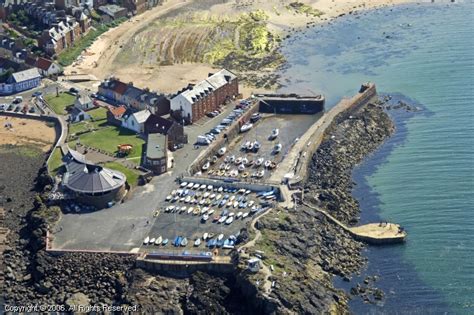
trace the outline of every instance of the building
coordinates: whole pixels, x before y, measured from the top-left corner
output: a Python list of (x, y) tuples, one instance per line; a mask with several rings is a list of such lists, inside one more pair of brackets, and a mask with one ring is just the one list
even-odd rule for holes
[(86, 120), (88, 120), (92, 117), (80, 108), (76, 107), (73, 107), (69, 114), (69, 120), (71, 123), (75, 123), (80, 122)]
[(122, 105), (117, 107), (113, 106), (108, 106), (107, 117), (107, 122), (112, 125), (121, 127), (122, 123), (122, 117), (126, 114), (127, 110), (128, 109), (124, 106)]
[(81, 110), (86, 111), (91, 109), (95, 107), (92, 100), (86, 92), (82, 91), (78, 93), (74, 102), (74, 107), (75, 107)]
[(129, 115), (124, 115), (122, 118), (122, 127), (126, 128), (133, 131), (137, 133), (144, 133), (144, 126), (146, 121), (151, 114), (149, 110), (145, 110), (137, 112), (136, 112)]
[(0, 83), (0, 95), (7, 95), (17, 93), (34, 88), (39, 86), (41, 82), (41, 75), (35, 67), (31, 69), (25, 70), (17, 72), (10, 74), (4, 83)]
[(144, 164), (146, 168), (151, 170), (154, 174), (158, 175), (167, 172), (167, 142), (168, 144), (167, 136), (159, 133), (152, 134), (148, 134), (147, 139), (146, 152)]
[(74, 195), (75, 199), (79, 202), (101, 208), (108, 206), (111, 202), (115, 202), (121, 200), (125, 192), (126, 177), (123, 173), (94, 164), (86, 160), (85, 156), (73, 150), (69, 150), (68, 154), (63, 159), (66, 165), (66, 171), (63, 176), (62, 185), (66, 191)]
[(147, 0), (124, 0), (123, 2), (122, 0), (122, 5), (130, 11), (133, 15), (137, 15), (142, 13), (146, 11), (147, 9)]
[(170, 150), (174, 150), (176, 145), (189, 143), (188, 142), (187, 136), (184, 132), (184, 127), (173, 120), (167, 119), (153, 114), (148, 117), (145, 123), (145, 134), (150, 134), (159, 133), (167, 136), (168, 143), (168, 147)]
[(190, 85), (172, 98), (170, 104), (172, 115), (178, 119), (183, 119), (190, 123), (194, 122), (204, 117), (207, 113), (215, 110), (229, 100), (235, 97), (239, 94), (238, 87), (238, 81), (237, 76), (228, 70), (223, 69), (211, 75), (205, 80), (195, 85)]
[(154, 114), (162, 116), (170, 113), (170, 100), (165, 96), (149, 90), (136, 87), (131, 83), (127, 84), (114, 78), (112, 78), (101, 82), (97, 93), (119, 104), (123, 104), (130, 108), (140, 111), (143, 110), (148, 109)]
[(108, 5), (99, 6), (97, 10), (99, 12), (109, 17), (113, 20), (128, 16), (127, 15), (127, 9), (123, 7), (121, 7), (115, 4), (106, 4)]
[(40, 74), (46, 77), (62, 73), (62, 68), (57, 64), (51, 60), (41, 57), (40, 57), (36, 60), (35, 65), (38, 69), (40, 73)]

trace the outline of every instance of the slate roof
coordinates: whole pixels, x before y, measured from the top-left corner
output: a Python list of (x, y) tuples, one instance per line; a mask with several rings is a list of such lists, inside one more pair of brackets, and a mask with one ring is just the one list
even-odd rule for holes
[(172, 127), (175, 122), (174, 121), (163, 118), (157, 115), (151, 114), (148, 118), (145, 123), (146, 126), (145, 129), (149, 129), (154, 131), (152, 132), (158, 132), (164, 134), (168, 134), (169, 129)]
[(40, 78), (41, 76), (36, 68), (31, 68), (33, 69), (30, 69), (14, 73), (12, 75), (13, 80), (18, 83), (37, 78)]

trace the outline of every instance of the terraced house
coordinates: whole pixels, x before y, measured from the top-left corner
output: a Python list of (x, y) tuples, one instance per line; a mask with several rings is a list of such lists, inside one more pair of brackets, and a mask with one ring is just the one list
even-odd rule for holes
[(112, 78), (102, 82), (97, 93), (119, 104), (125, 105), (129, 108), (139, 111), (147, 109), (152, 113), (160, 116), (168, 114), (170, 111), (170, 102), (166, 96), (149, 90), (136, 87), (131, 83), (127, 84), (114, 78)]
[(209, 77), (195, 85), (190, 85), (177, 93), (171, 100), (170, 103), (172, 114), (176, 119), (183, 119), (189, 123), (195, 122), (203, 117), (208, 113), (217, 109), (227, 101), (235, 97), (239, 94), (238, 85), (238, 80), (236, 75), (225, 69), (223, 69), (214, 74), (209, 74)]

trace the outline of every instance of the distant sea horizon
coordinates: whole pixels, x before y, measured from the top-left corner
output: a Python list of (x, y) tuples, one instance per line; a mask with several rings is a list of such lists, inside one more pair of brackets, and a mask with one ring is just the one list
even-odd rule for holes
[(364, 254), (368, 257), (368, 263), (361, 276), (347, 284), (336, 278), (334, 285), (348, 289), (367, 275), (379, 275), (379, 279), (374, 285), (383, 289), (386, 294), (385, 299), (376, 305), (365, 304), (356, 296), (350, 303), (351, 311), (357, 314), (441, 314), (474, 314), (474, 203), (474, 5), (472, 0), (460, 3), (409, 4), (367, 11), (351, 16), (345, 16), (327, 24), (313, 27), (291, 37), (283, 43), (282, 51), (289, 63), (280, 74), (281, 92), (322, 93), (327, 97), (327, 108), (333, 107), (342, 97), (353, 95), (364, 81), (375, 82), (379, 93), (393, 95), (395, 101), (401, 100), (423, 109), (417, 113), (389, 111), (397, 126), (396, 134), (353, 171), (353, 178), (357, 184), (352, 194), (360, 201), (362, 223), (385, 220), (401, 224), (408, 230), (408, 239), (405, 245), (367, 248)]

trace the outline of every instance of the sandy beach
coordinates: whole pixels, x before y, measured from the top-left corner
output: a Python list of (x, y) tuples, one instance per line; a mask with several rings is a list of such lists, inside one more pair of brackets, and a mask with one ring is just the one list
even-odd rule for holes
[(5, 116), (0, 116), (0, 146), (8, 144), (11, 145), (31, 145), (38, 146), (45, 152), (49, 150), (54, 142), (55, 138), (55, 128), (48, 126), (45, 122), (29, 119), (24, 119)]
[[(195, 47), (210, 41), (206, 36), (214, 31), (210, 27), (198, 29), (196, 34), (188, 34), (180, 42), (179, 38), (184, 36), (174, 31), (167, 38), (160, 32), (163, 28), (153, 29), (152, 35), (157, 35), (158, 39), (152, 38), (145, 31), (166, 18), (181, 19), (185, 21), (195, 17), (200, 14), (211, 20), (219, 19), (228, 20), (236, 19), (243, 14), (260, 10), (268, 16), (267, 25), (268, 30), (282, 38), (306, 26), (326, 22), (341, 15), (363, 10), (410, 2), (410, 0), (377, 0), (371, 1), (359, 0), (337, 1), (333, 0), (301, 1), (305, 6), (323, 13), (320, 17), (313, 14), (303, 14), (290, 9), (289, 4), (294, 1), (269, 0), (265, 1), (253, 0), (244, 1), (240, 0), (235, 0), (224, 3), (208, 1), (204, 5), (194, 0), (182, 1), (167, 0), (164, 4), (135, 17), (115, 28), (108, 31), (98, 38), (91, 47), (84, 52), (78, 61), (65, 69), (65, 74), (77, 73), (92, 74), (100, 80), (110, 76), (115, 76), (126, 82), (134, 82), (135, 86), (145, 87), (165, 93), (173, 93), (189, 83), (195, 83), (207, 77), (208, 73), (220, 68), (209, 63), (197, 62), (189, 62), (178, 58)], [(126, 59), (118, 57), (127, 53), (132, 48), (145, 45), (145, 54), (158, 46), (165, 47), (167, 58), (173, 58), (170, 65), (161, 63), (157, 61), (143, 60), (135, 52), (131, 52)], [(263, 92), (269, 90), (264, 88), (260, 89), (244, 86), (242, 90), (245, 97), (254, 92)], [(259, 74), (260, 68), (256, 71), (244, 73), (248, 76)], [(189, 37), (203, 37), (197, 42), (191, 42)], [(157, 40), (154, 46), (149, 42)], [(183, 27), (185, 33), (190, 30)], [(270, 73), (273, 69), (264, 69)]]

